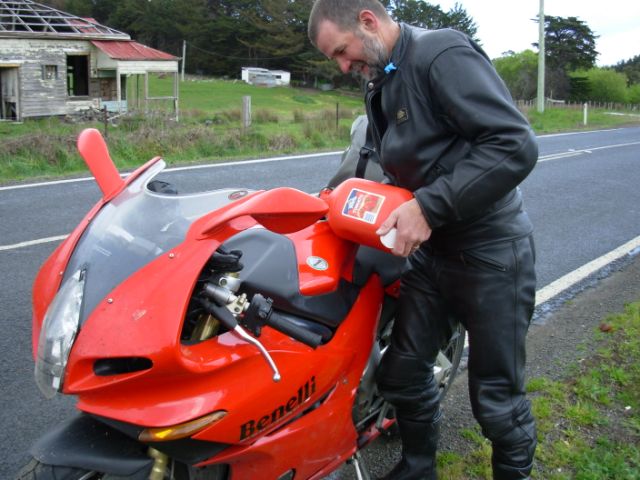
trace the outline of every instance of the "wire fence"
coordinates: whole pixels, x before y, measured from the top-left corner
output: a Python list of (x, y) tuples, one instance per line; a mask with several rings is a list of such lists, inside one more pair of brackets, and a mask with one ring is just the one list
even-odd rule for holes
[[(640, 104), (617, 103), (613, 102), (596, 102), (592, 101), (586, 102), (568, 102), (560, 100), (547, 99), (545, 102), (545, 108), (560, 108), (580, 110), (583, 109), (586, 103), (589, 109), (597, 109), (632, 111), (640, 111)], [(531, 100), (517, 100), (516, 103), (519, 108), (524, 110), (536, 107), (537, 105), (537, 99)]]

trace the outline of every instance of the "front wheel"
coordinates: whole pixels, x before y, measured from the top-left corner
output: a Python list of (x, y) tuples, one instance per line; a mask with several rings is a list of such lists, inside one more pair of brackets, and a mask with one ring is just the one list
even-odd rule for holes
[(42, 463), (35, 459), (31, 459), (31, 461), (22, 468), (16, 476), (16, 480), (91, 480), (101, 478), (98, 473), (71, 467), (50, 465)]
[[(86, 470), (72, 467), (51, 465), (42, 463), (35, 459), (31, 459), (29, 463), (23, 467), (17, 475), (15, 480), (138, 480), (147, 479), (148, 475), (129, 477), (115, 476), (101, 472)], [(201, 469), (192, 468), (177, 462), (170, 462), (164, 475), (163, 480), (226, 480), (228, 477), (228, 468), (224, 465), (217, 465)]]

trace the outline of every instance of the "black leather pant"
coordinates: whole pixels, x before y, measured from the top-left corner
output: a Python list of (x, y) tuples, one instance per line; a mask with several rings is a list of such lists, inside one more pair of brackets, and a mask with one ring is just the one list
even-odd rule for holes
[(525, 340), (535, 303), (534, 247), (532, 237), (517, 239), (449, 254), (439, 254), (425, 244), (410, 257), (411, 268), (403, 275), (398, 312), (392, 333), (391, 344), (384, 356), (377, 375), (379, 387), (384, 397), (395, 407), (398, 418), (429, 423), (436, 419), (439, 409), (439, 392), (433, 374), (433, 366), (439, 349), (446, 345), (456, 321), (461, 321), (468, 333), (469, 347), (468, 378), (472, 410), (486, 437), (492, 441), (494, 479), (526, 478), (530, 470), (536, 443), (535, 424), (525, 392)]

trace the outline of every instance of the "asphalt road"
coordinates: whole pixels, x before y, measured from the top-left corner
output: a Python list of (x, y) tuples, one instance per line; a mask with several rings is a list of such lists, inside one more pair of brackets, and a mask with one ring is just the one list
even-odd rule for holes
[[(640, 127), (540, 137), (540, 162), (522, 186), (527, 209), (536, 227), (537, 265), (540, 288), (640, 235)], [(0, 463), (0, 478), (10, 478), (27, 459), (28, 446), (45, 430), (73, 411), (72, 399), (59, 397), (46, 401), (34, 385), (31, 351), (31, 318), (30, 295), (31, 284), (39, 266), (58, 243), (55, 238), (69, 233), (99, 196), (97, 188), (90, 180), (45, 185), (0, 187), (0, 263), (3, 274), (0, 280), (0, 326), (3, 333), (0, 378), (3, 406), (0, 412), (0, 447), (3, 453)], [(161, 174), (185, 192), (224, 187), (240, 187), (257, 189), (290, 186), (311, 192), (319, 190), (337, 169), (339, 154), (266, 162), (258, 162), (174, 171)]]

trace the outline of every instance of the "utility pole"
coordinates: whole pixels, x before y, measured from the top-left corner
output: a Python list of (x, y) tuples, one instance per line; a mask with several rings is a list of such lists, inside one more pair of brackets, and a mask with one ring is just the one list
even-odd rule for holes
[(182, 55), (181, 75), (181, 79), (183, 83), (185, 79), (185, 73), (186, 53), (186, 40), (183, 40)]
[(539, 13), (538, 17), (539, 23), (539, 37), (538, 72), (537, 95), (537, 111), (540, 113), (544, 112), (545, 102), (545, 27), (544, 4), (544, 0), (539, 0)]

